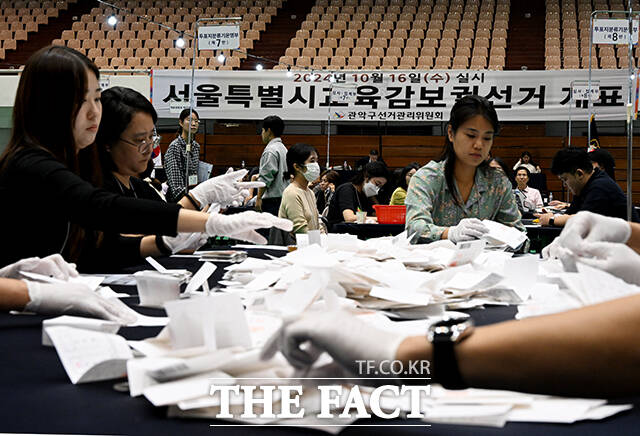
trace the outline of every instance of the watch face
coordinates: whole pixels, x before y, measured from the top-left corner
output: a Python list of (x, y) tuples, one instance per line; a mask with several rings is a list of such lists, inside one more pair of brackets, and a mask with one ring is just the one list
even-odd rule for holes
[(435, 323), (428, 328), (428, 338), (431, 342), (444, 340), (445, 341), (457, 342), (470, 334), (473, 329), (473, 321), (471, 317), (455, 317), (453, 318), (447, 318)]

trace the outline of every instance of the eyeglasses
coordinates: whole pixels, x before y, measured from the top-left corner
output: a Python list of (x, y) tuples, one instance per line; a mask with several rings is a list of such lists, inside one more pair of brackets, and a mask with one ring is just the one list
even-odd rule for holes
[(118, 138), (122, 141), (133, 146), (137, 147), (138, 152), (142, 154), (146, 153), (154, 149), (160, 143), (161, 137), (154, 132), (154, 133), (151, 137), (143, 139), (136, 143), (122, 138)]

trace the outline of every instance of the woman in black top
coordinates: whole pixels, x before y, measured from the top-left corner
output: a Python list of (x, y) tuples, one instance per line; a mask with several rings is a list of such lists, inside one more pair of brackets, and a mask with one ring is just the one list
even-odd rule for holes
[(356, 212), (359, 210), (366, 211), (369, 216), (375, 214), (371, 205), (376, 204), (375, 198), (380, 188), (388, 181), (389, 177), (387, 168), (385, 164), (377, 161), (366, 164), (362, 170), (348, 183), (343, 184), (338, 187), (330, 202), (328, 217), (329, 224), (333, 225), (340, 222), (356, 222)]
[[(94, 143), (101, 117), (99, 70), (88, 58), (75, 50), (59, 46), (49, 46), (38, 51), (27, 61), (18, 86), (13, 112), (12, 135), (6, 149), (0, 157), (0, 201), (6, 206), (0, 217), (0, 227), (3, 231), (0, 267), (21, 259), (34, 256), (44, 257), (57, 251), (70, 261), (78, 260), (82, 251), (101, 244), (101, 235), (95, 230), (122, 233), (175, 235), (179, 232), (197, 232), (234, 236), (244, 239), (257, 240), (251, 229), (276, 225), (292, 228), (261, 215), (227, 216), (188, 210), (179, 205), (124, 197), (99, 189), (101, 173)], [(141, 243), (137, 248), (143, 254), (145, 248)]]

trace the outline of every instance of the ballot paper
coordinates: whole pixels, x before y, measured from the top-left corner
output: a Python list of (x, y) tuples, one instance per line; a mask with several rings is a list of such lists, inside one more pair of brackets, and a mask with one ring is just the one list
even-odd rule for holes
[(113, 321), (104, 320), (89, 318), (65, 315), (44, 320), (42, 324), (43, 328), (42, 333), (42, 346), (54, 346), (46, 331), (47, 328), (55, 326), (63, 326), (96, 331), (105, 333), (116, 334), (120, 328), (120, 324)]
[(217, 293), (212, 295), (195, 297), (187, 300), (173, 301), (165, 303), (165, 307), (170, 319), (169, 328), (171, 339), (172, 347), (176, 349), (203, 346), (211, 350), (235, 346), (251, 347), (251, 340), (249, 329), (240, 298), (234, 294), (222, 293)]
[(163, 383), (150, 386), (144, 389), (143, 394), (153, 405), (157, 407), (175, 404), (179, 402), (209, 395), (210, 386), (212, 383), (212, 378), (215, 378), (215, 384), (221, 385), (224, 384), (237, 384), (234, 378), (223, 372), (219, 371), (211, 371), (195, 376), (189, 377), (171, 382)]
[(519, 230), (514, 227), (507, 226), (497, 222), (485, 219), (481, 221), (489, 230), (489, 232), (483, 235), (483, 239), (486, 239), (491, 242), (496, 242), (505, 244), (514, 249), (518, 248), (527, 238), (526, 233)]
[(121, 378), (126, 375), (126, 361), (133, 357), (132, 353), (125, 339), (118, 335), (76, 328), (63, 326), (54, 326), (45, 328), (46, 333), (50, 338), (67, 373), (73, 384)]
[(289, 287), (285, 293), (271, 295), (265, 298), (267, 309), (272, 312), (281, 314), (284, 316), (294, 316), (300, 314), (310, 306), (319, 296), (321, 291), (325, 288), (329, 281), (329, 274), (321, 271), (318, 271), (311, 274), (307, 280), (298, 280)]
[(396, 289), (373, 286), (369, 294), (370, 296), (394, 302), (419, 306), (425, 306), (429, 304), (431, 300), (428, 294), (401, 289)]
[(507, 286), (515, 291), (523, 301), (527, 300), (531, 294), (531, 289), (536, 285), (538, 270), (539, 258), (534, 255), (529, 254), (518, 257), (509, 258), (505, 261), (502, 274), (505, 278), (503, 285)]

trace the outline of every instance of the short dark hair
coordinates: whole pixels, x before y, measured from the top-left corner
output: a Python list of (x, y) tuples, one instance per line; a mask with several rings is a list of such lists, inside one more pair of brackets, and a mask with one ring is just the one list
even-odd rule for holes
[(290, 177), (295, 175), (295, 171), (294, 164), (302, 166), (312, 153), (317, 151), (314, 147), (308, 144), (304, 143), (298, 143), (289, 148), (286, 155), (287, 171), (284, 175), (285, 180), (288, 180)]
[(322, 176), (320, 177), (325, 176), (328, 182), (331, 183), (335, 184), (340, 180), (340, 176), (338, 172), (334, 170), (326, 170), (320, 175)]
[(369, 151), (369, 155), (376, 156), (378, 156), (379, 153), (378, 152), (376, 149), (372, 149)]
[(530, 180), (531, 176), (530, 170), (523, 166), (520, 166), (516, 168), (515, 174), (517, 177), (517, 173), (522, 170), (524, 170)]
[(265, 131), (270, 129), (275, 137), (280, 137), (284, 130), (284, 123), (282, 119), (277, 116), (273, 115), (267, 117), (263, 120), (262, 127)]
[(568, 148), (563, 148), (556, 153), (553, 159), (551, 167), (551, 172), (555, 175), (566, 173), (574, 174), (579, 169), (583, 170), (586, 173), (590, 173), (593, 171), (593, 167), (587, 151), (583, 148), (570, 147)]

